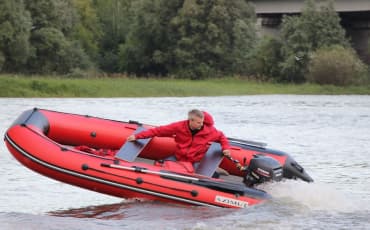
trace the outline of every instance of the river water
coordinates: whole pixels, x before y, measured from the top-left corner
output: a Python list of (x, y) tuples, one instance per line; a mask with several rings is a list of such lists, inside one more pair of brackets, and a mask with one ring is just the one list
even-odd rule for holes
[(265, 185), (261, 187), (272, 195), (273, 199), (266, 203), (241, 210), (214, 208), (180, 206), (154, 202), (141, 202), (133, 200), (124, 200), (85, 190), (55, 181), (35, 173), (18, 163), (7, 150), (4, 144), (0, 144), (0, 229), (35, 229), (39, 230), (60, 229), (118, 230), (127, 229), (192, 229), (196, 230), (213, 229), (369, 229), (370, 203), (370, 96), (307, 96), (269, 95), (265, 96), (198, 97), (176, 98), (154, 98), (46, 99), (0, 99), (0, 130), (3, 135), (17, 116), (23, 111), (34, 107), (101, 117), (124, 121), (133, 120), (155, 125), (165, 124), (185, 118), (188, 110), (198, 108), (209, 111), (215, 118), (216, 126), (228, 136), (269, 143), (269, 147), (287, 152), (306, 169), (316, 182), (308, 184), (300, 181), (287, 181)]

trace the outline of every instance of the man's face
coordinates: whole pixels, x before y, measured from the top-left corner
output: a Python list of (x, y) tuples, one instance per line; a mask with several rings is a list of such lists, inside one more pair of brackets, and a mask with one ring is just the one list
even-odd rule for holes
[(200, 128), (204, 125), (203, 124), (204, 119), (196, 116), (191, 116), (189, 119), (189, 125), (192, 130), (193, 130), (202, 129)]

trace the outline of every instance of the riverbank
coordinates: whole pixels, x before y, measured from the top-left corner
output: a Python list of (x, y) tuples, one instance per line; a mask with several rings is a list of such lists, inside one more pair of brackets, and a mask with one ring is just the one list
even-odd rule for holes
[(51, 77), (35, 77), (4, 75), (0, 75), (0, 97), (176, 97), (199, 96), (217, 96), (240, 95), (281, 94), (342, 95), (354, 94), (363, 95), (370, 95), (370, 85), (342, 87), (328, 85), (304, 84), (288, 84), (266, 83), (259, 82), (238, 78), (229, 78), (200, 80), (174, 79), (166, 78), (162, 79), (154, 78), (129, 78), (125, 77), (115, 78), (73, 78)]

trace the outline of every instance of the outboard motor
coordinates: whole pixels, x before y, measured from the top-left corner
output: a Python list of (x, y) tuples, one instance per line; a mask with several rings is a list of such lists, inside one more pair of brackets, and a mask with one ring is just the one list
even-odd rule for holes
[(246, 171), (246, 174), (243, 181), (246, 185), (250, 187), (256, 184), (259, 184), (268, 181), (280, 181), (283, 177), (283, 169), (281, 165), (278, 161), (273, 158), (267, 156), (259, 155), (255, 155), (255, 156), (250, 162), (249, 166)]
[(286, 159), (284, 166), (283, 164), (284, 176), (285, 178), (294, 179), (300, 178), (301, 179), (304, 181), (309, 182), (313, 182), (313, 180), (306, 172), (303, 167), (298, 164), (293, 158), (288, 155)]

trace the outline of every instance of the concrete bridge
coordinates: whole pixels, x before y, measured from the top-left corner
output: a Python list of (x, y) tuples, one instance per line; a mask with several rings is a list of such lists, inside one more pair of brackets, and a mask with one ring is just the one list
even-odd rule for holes
[[(355, 48), (359, 55), (366, 63), (370, 64), (370, 0), (334, 0), (334, 7), (341, 18), (341, 25), (345, 28), (347, 35), (350, 39), (354, 48)], [(255, 7), (255, 10), (258, 17), (258, 22), (260, 26), (262, 34), (274, 34), (278, 33), (278, 27), (281, 22), (282, 15), (293, 15), (300, 14), (305, 5), (305, 0), (251, 0)], [(319, 4), (327, 4), (327, 1), (315, 1)]]

